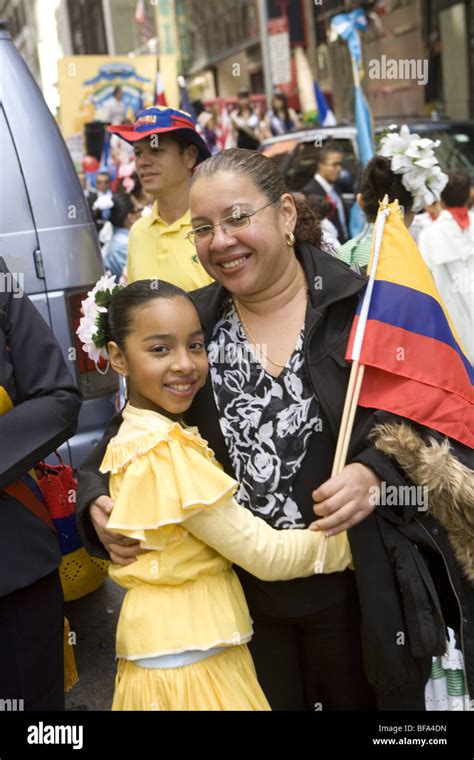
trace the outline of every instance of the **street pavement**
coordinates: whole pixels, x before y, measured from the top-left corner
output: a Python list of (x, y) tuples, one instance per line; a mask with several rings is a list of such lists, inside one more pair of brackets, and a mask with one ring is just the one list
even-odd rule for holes
[(66, 694), (66, 710), (70, 711), (95, 710), (110, 711), (112, 702), (116, 667), (115, 654), (115, 635), (118, 616), (125, 591), (107, 577), (102, 586), (94, 592), (76, 601), (65, 603), (65, 614), (69, 621), (71, 630), (76, 633), (76, 644), (74, 650), (79, 678), (79, 682)]

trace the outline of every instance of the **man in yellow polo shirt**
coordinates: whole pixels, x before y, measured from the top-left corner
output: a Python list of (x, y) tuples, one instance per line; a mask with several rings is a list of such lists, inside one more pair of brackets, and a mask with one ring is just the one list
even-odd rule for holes
[(136, 169), (144, 190), (155, 199), (150, 215), (142, 217), (132, 226), (129, 237), (127, 266), (129, 283), (142, 279), (164, 279), (188, 291), (203, 287), (213, 281), (199, 262), (195, 249), (185, 237), (191, 229), (191, 219), (189, 207), (189, 191), (193, 167), (209, 157), (210, 153), (204, 141), (196, 131), (194, 122), (188, 113), (170, 108), (153, 107), (141, 111), (133, 125), (114, 125), (108, 129), (134, 146)]

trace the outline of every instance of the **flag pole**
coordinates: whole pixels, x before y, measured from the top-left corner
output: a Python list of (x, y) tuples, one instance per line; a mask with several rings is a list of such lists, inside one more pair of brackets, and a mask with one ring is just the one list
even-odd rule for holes
[[(375, 227), (373, 250), (369, 277), (366, 287), (353, 344), (351, 373), (349, 379), (333, 464), (331, 477), (340, 474), (345, 466), (364, 374), (365, 366), (360, 364), (360, 357), (366, 326), (375, 277), (385, 224), (390, 212), (388, 205), (388, 198), (386, 194), (380, 205)], [(321, 534), (321, 541), (318, 549), (315, 567), (317, 573), (323, 573), (328, 538), (325, 534)]]
[(360, 393), (365, 369), (365, 365), (360, 365), (357, 361), (358, 371), (354, 390), (348, 415), (345, 434), (340, 456), (340, 461), (338, 470), (341, 472), (345, 465), (351, 436)]
[(345, 400), (341, 422), (334, 459), (331, 477), (339, 473), (339, 463), (344, 441), (344, 432), (349, 413), (350, 407), (358, 372), (359, 364), (357, 361), (352, 362), (349, 380)]

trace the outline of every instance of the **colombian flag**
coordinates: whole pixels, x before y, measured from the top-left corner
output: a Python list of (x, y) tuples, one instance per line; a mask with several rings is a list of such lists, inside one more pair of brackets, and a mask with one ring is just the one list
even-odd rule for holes
[[(474, 370), (461, 344), (455, 328), (437, 290), (433, 279), (402, 219), (398, 201), (388, 204), (388, 212), (372, 286), (370, 278), (359, 304), (348, 344), (346, 359), (350, 361), (358, 360), (366, 367), (358, 403), (362, 406), (384, 410), (420, 423), (469, 446), (474, 448)], [(374, 254), (374, 236), (369, 272)], [(367, 318), (364, 332), (365, 314)]]

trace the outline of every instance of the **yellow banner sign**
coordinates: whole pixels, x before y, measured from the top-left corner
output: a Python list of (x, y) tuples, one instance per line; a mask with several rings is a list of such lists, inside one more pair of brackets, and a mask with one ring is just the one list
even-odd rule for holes
[(119, 84), (122, 90), (122, 102), (124, 106), (124, 117), (132, 121), (138, 111), (154, 104), (156, 84), (157, 56), (153, 55), (136, 56), (133, 60), (127, 56), (100, 56), (87, 55), (66, 57), (58, 61), (58, 84), (60, 96), (60, 127), (74, 159), (80, 154), (84, 154), (83, 143), (84, 124), (97, 120), (109, 121), (106, 115), (114, 98), (114, 90)]

